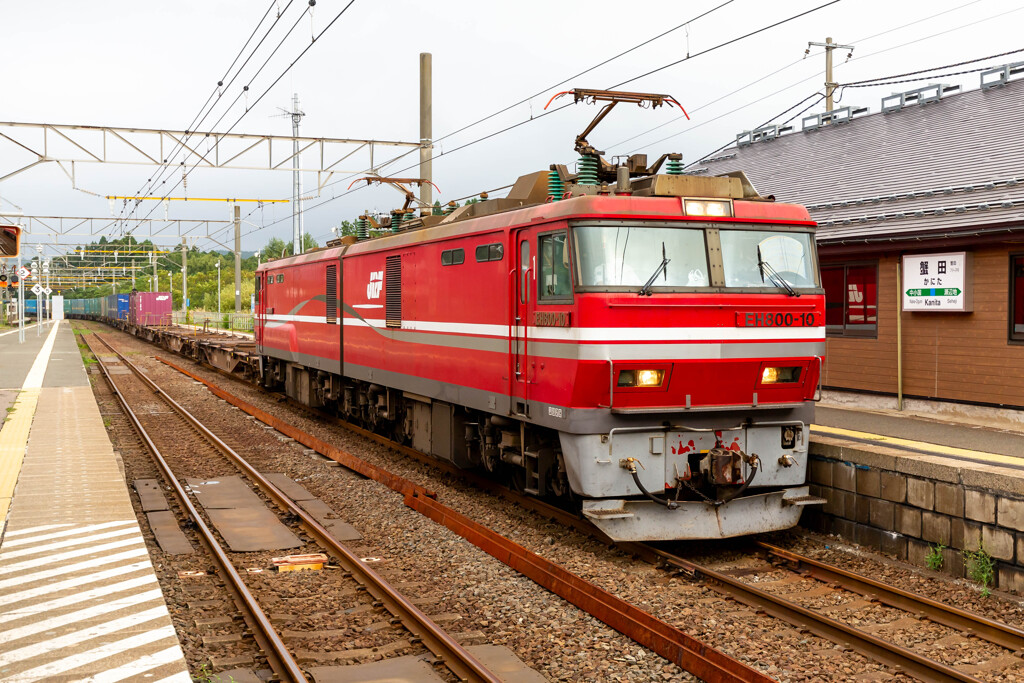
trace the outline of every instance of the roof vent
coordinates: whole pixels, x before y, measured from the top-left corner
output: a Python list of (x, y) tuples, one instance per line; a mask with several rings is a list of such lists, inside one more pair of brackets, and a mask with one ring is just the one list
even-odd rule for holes
[(809, 116), (802, 119), (802, 130), (806, 132), (820, 129), (823, 125), (834, 124), (847, 123), (855, 117), (869, 113), (869, 108), (865, 107), (847, 106), (832, 111)]
[(1010, 81), (1012, 77), (1024, 72), (1024, 62), (1019, 62), (1008, 64), (989, 70), (981, 72), (980, 77), (980, 86), (982, 90), (1003, 86)]
[(938, 101), (947, 93), (954, 92), (960, 89), (960, 85), (932, 84), (921, 88), (900, 93), (895, 93), (882, 99), (881, 104), (883, 114), (902, 109), (906, 105), (915, 103), (924, 104)]

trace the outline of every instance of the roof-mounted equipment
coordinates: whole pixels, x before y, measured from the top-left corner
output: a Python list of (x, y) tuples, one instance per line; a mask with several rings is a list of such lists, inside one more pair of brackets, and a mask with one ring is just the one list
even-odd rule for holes
[[(586, 128), (576, 137), (574, 148), (581, 156), (578, 162), (578, 172), (577, 185), (597, 185), (602, 182), (616, 182), (616, 166), (602, 159), (604, 152), (596, 149), (588, 142), (587, 137), (618, 103), (633, 103), (641, 107), (654, 108), (666, 104), (671, 107), (678, 107), (687, 119), (690, 118), (683, 107), (670, 95), (662, 94), (586, 89), (577, 88), (555, 94), (545, 106), (545, 111), (554, 100), (564, 95), (573, 94), (575, 104), (581, 101), (588, 103), (603, 102), (606, 103)], [(654, 175), (669, 155), (663, 155), (650, 166), (646, 165), (646, 155), (632, 155), (628, 162), (630, 177)]]

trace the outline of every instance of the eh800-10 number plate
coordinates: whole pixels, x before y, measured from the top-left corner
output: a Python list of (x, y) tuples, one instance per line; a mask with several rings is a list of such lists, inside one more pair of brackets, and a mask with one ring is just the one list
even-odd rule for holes
[(756, 312), (742, 311), (736, 311), (736, 327), (806, 327), (821, 326), (821, 314), (813, 311), (805, 312), (782, 312), (760, 311)]

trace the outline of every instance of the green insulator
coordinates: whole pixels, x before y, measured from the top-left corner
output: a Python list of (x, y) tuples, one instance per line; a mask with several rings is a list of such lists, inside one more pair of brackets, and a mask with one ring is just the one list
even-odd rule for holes
[(564, 192), (564, 185), (557, 171), (553, 169), (549, 171), (548, 192), (553, 199), (553, 201), (558, 201), (561, 199)]
[(401, 229), (401, 225), (403, 221), (403, 214), (399, 213), (392, 213), (391, 228), (391, 233), (398, 233)]
[(683, 165), (681, 159), (672, 159), (670, 158), (667, 162), (666, 167), (666, 171), (668, 175), (681, 175), (683, 171)]
[(598, 185), (598, 161), (594, 156), (584, 155), (579, 158), (577, 166), (578, 177), (576, 182), (580, 185)]
[(363, 240), (368, 239), (368, 222), (365, 217), (360, 216), (356, 221), (356, 235), (358, 240)]

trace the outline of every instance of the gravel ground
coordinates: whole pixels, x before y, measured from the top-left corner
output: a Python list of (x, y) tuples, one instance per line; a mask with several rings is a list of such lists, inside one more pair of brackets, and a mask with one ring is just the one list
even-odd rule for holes
[[(261, 471), (287, 473), (361, 532), (364, 540), (349, 545), (363, 557), (380, 558), (373, 567), (465, 644), (497, 644), (506, 646), (551, 681), (691, 681), (693, 677), (533, 583), (457, 536), (405, 506), (400, 496), (378, 483), (358, 477), (261, 424), (209, 393), (202, 385), (146, 357), (156, 348), (126, 335), (112, 332), (106, 337), (177, 400)], [(172, 613), (194, 673), (212, 657), (226, 668), (234, 664), (235, 650), (239, 643), (217, 643), (215, 649), (207, 636), (231, 633), (231, 625), (217, 625), (221, 632), (197, 627), (195, 618)], [(153, 560), (168, 570), (159, 572), (171, 609), (214, 600), (205, 589), (215, 589), (210, 580), (199, 579), (204, 590), (184, 585), (171, 563), (156, 550)], [(139, 445), (125, 419), (123, 435), (111, 404), (102, 411), (110, 415), (117, 448)], [(272, 400), (263, 402), (278, 416), (293, 418), (289, 408)], [(92, 375), (98, 398), (112, 400), (101, 376)], [(129, 470), (128, 479), (157, 476), (154, 469), (145, 472), (140, 464), (139, 471)], [(285, 598), (286, 612), (295, 612), (296, 601)], [(224, 613), (224, 599), (210, 609)], [(148, 535), (145, 516), (140, 513), (140, 523)], [(334, 628), (327, 619), (320, 627)], [(346, 641), (345, 648), (362, 646)], [(108, 330), (89, 324), (106, 335)]]
[[(554, 680), (686, 680), (675, 666), (613, 633), (448, 532), (401, 505), (397, 495), (372, 482), (347, 477), (306, 450), (286, 439), (267, 454), (266, 471), (287, 471), (373, 540), (373, 554), (382, 556), (390, 579), (423, 583), (433, 589), (428, 595), (441, 598), (444, 610), (460, 617), (457, 626), (470, 641), (507, 644), (523, 659)], [(437, 491), (440, 501), (712, 645), (782, 681), (841, 680), (910, 680), (857, 654), (748, 609), (704, 587), (643, 564), (588, 537), (453, 480), (442, 473), (212, 371), (186, 362), (190, 370), (274, 415), (375, 464)], [(926, 595), (1014, 623), (1024, 622), (1022, 604), (997, 597), (982, 598), (972, 586), (867, 554), (851, 546), (837, 547), (837, 539), (796, 533), (778, 534), (770, 541)], [(853, 610), (854, 617), (873, 627), (889, 622), (877, 635), (926, 648), (928, 656), (956, 665), (974, 663), (1006, 653), (975, 640), (966, 648), (946, 628), (940, 633), (898, 622), (907, 615), (881, 607), (878, 614)], [(172, 356), (136, 339), (119, 335), (116, 342), (139, 353), (139, 363), (175, 397), (198, 407), (204, 416), (215, 411), (238, 411), (212, 396), (205, 388), (150, 358), (154, 355)], [(715, 561), (720, 566), (742, 567), (750, 558), (727, 542), (690, 543), (674, 549), (699, 561)], [(1018, 680), (1012, 666), (999, 672), (972, 672), (985, 680)], [(844, 612), (836, 598), (814, 598), (817, 609)], [(474, 588), (458, 581), (472, 575)]]

